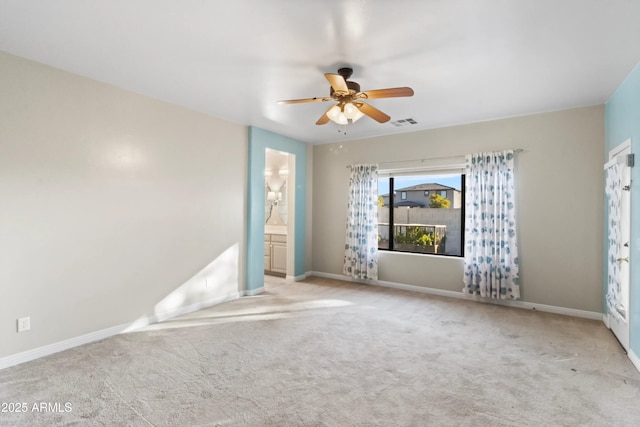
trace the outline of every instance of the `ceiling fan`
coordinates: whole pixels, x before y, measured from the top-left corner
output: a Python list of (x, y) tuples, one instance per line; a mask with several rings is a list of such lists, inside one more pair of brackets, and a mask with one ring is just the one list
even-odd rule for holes
[(365, 115), (369, 116), (380, 123), (384, 123), (390, 120), (390, 116), (370, 105), (363, 102), (363, 100), (372, 99), (413, 96), (414, 92), (410, 87), (402, 87), (372, 90), (361, 92), (359, 84), (348, 80), (354, 71), (350, 68), (346, 67), (339, 69), (337, 74), (329, 73), (324, 74), (331, 86), (329, 96), (290, 100), (280, 100), (277, 104), (292, 104), (314, 102), (337, 101), (338, 103), (331, 106), (317, 121), (315, 125), (324, 125), (331, 120), (337, 123), (347, 125), (349, 121), (354, 122)]

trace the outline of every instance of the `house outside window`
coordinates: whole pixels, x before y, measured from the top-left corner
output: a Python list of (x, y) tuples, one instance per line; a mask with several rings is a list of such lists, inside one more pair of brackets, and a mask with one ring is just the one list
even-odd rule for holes
[(383, 177), (379, 179), (378, 241), (380, 250), (433, 254), (438, 255), (463, 256), (464, 208), (463, 188), (464, 184), (464, 174), (440, 175), (427, 174), (411, 176)]
[[(396, 203), (398, 201), (397, 194), (400, 194), (400, 201), (408, 201), (415, 202), (421, 207), (429, 207), (429, 202), (430, 196), (436, 194), (450, 201), (449, 209), (460, 209), (462, 202), (462, 192), (458, 189), (451, 186), (430, 182), (399, 188), (396, 187), (404, 182), (411, 182), (404, 177), (398, 177), (395, 180)], [(384, 205), (389, 205), (389, 194), (387, 190), (382, 194), (380, 194), (384, 201)], [(417, 179), (422, 179), (426, 181), (434, 180), (433, 176), (426, 176), (423, 178), (418, 177)], [(385, 188), (388, 188), (388, 178), (380, 178), (387, 183)], [(416, 179), (416, 177), (406, 177), (412, 179)], [(460, 175), (457, 175), (459, 180)]]

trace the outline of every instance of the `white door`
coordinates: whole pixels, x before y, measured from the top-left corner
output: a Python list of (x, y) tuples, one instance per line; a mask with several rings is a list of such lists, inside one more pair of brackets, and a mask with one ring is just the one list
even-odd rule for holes
[[(609, 238), (617, 234), (615, 249), (611, 248), (611, 240), (609, 246), (609, 273), (614, 272), (617, 276), (616, 280), (620, 287), (613, 292), (610, 288), (607, 293), (607, 321), (608, 325), (623, 347), (628, 351), (629, 343), (629, 316), (630, 286), (630, 255), (631, 235), (630, 231), (631, 209), (631, 168), (626, 160), (631, 153), (631, 144), (629, 140), (609, 152), (610, 161), (604, 166), (606, 170), (616, 163), (620, 180), (619, 203), (619, 210), (618, 217), (612, 222), (611, 211), (608, 223)], [(617, 230), (611, 228), (617, 226)], [(616, 251), (615, 255), (611, 256)]]

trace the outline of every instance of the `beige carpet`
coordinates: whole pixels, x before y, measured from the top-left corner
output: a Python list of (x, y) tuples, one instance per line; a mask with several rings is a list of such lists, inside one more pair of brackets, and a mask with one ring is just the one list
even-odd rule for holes
[(316, 278), (296, 283), (269, 286), (267, 294), (244, 298), (135, 332), (115, 337), (0, 371), (0, 402), (27, 403), (27, 413), (0, 412), (1, 426), (115, 425), (352, 426), (640, 426), (640, 373), (635, 369), (609, 331), (600, 322)]

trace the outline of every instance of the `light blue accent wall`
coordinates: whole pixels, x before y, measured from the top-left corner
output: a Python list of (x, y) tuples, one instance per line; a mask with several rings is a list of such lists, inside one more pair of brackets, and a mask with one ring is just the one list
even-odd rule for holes
[(263, 286), (264, 268), (264, 237), (265, 211), (264, 205), (265, 197), (265, 152), (267, 148), (295, 154), (295, 169), (294, 242), (295, 246), (294, 265), (294, 276), (302, 276), (305, 272), (306, 222), (307, 154), (308, 144), (258, 128), (250, 127), (249, 132), (248, 222), (247, 227), (247, 290), (254, 290)]
[[(606, 104), (605, 113), (606, 152), (607, 156), (609, 151), (628, 139), (632, 139), (632, 152), (636, 154), (636, 165), (632, 170), (632, 191), (631, 196), (632, 200), (631, 241), (631, 285), (630, 296), (631, 300), (630, 323), (630, 347), (636, 355), (640, 355), (640, 62), (635, 67)], [(605, 258), (604, 264), (606, 273), (607, 263)]]

